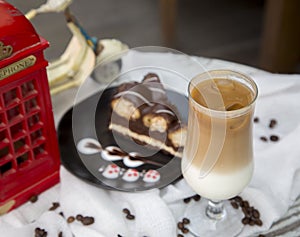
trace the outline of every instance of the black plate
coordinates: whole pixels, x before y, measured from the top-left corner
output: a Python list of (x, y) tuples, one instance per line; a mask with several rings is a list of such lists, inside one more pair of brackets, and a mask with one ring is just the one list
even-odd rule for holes
[[(99, 170), (108, 166), (111, 162), (104, 160), (100, 153), (90, 154), (82, 154), (77, 149), (77, 144), (85, 138), (91, 138), (99, 141), (102, 147), (115, 146), (126, 147), (126, 151), (132, 151), (140, 153), (147, 152), (148, 148), (142, 148), (134, 143), (129, 139), (112, 133), (108, 128), (111, 114), (110, 104), (111, 98), (116, 88), (109, 88), (90, 97), (69, 110), (62, 118), (58, 127), (58, 135), (62, 164), (72, 173), (83, 180), (105, 189), (109, 189), (125, 191), (140, 191), (155, 188), (161, 188), (181, 178), (180, 158), (171, 156), (161, 152), (154, 153), (149, 159), (157, 161), (163, 164), (163, 167), (148, 165), (142, 165), (136, 169), (140, 172), (141, 177), (138, 181), (132, 182), (126, 182), (120, 177), (116, 179), (106, 179)], [(177, 108), (181, 118), (186, 123), (187, 121), (187, 111), (188, 109), (187, 98), (183, 95), (173, 91), (167, 91), (168, 98)], [(157, 170), (160, 174), (160, 180), (153, 183), (148, 183), (144, 182), (142, 176), (149, 170)], [(123, 173), (128, 169), (121, 160), (113, 162), (120, 167)]]

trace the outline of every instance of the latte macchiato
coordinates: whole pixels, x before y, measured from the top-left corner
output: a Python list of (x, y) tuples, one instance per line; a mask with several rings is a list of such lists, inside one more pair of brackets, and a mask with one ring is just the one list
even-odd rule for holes
[(190, 84), (189, 93), (190, 94), (189, 107), (188, 134), (183, 158), (182, 167), (184, 177), (192, 188), (199, 194), (207, 198), (217, 200), (221, 200), (230, 198), (238, 194), (250, 181), (253, 171), (252, 123), (252, 119), (254, 108), (251, 103), (255, 100), (256, 93), (246, 84), (241, 81), (228, 78), (216, 78), (211, 79), (196, 81)]

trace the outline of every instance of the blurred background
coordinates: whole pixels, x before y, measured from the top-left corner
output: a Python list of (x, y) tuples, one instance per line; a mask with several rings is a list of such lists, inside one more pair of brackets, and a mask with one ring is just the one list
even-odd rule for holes
[[(227, 60), (249, 65), (273, 72), (290, 73), (300, 72), (299, 60), (300, 56), (300, 0), (253, 0), (249, 1), (231, 0), (134, 0), (127, 1), (115, 0), (73, 0), (70, 9), (88, 33), (101, 39), (106, 38), (116, 38), (132, 47), (153, 45), (174, 48), (184, 53), (193, 55)], [(46, 52), (46, 59), (51, 60), (58, 57), (64, 50), (71, 36), (66, 24), (63, 13), (47, 13), (38, 16), (32, 20), (37, 32), (49, 41), (51, 46)], [(7, 0), (24, 13), (43, 4), (47, 0)]]

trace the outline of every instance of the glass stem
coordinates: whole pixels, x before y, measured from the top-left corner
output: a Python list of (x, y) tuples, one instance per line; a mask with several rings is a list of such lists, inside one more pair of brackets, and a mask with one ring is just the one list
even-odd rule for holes
[(209, 200), (208, 203), (208, 205), (206, 209), (206, 214), (210, 219), (215, 220), (220, 220), (224, 218), (226, 214), (223, 203), (223, 201), (217, 201)]

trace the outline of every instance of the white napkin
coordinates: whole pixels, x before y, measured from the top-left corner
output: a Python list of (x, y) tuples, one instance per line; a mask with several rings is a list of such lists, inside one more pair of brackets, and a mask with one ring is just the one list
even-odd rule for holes
[[(6, 215), (0, 217), (0, 236), (11, 237), (34, 237), (34, 228), (39, 227), (46, 230), (49, 236), (56, 237), (61, 232), (68, 237), (73, 235), (77, 237), (115, 237), (119, 235), (125, 237), (174, 237), (177, 233), (177, 222), (183, 218), (186, 210), (193, 202), (186, 204), (182, 200), (195, 194), (183, 180), (173, 185), (168, 186), (160, 190), (156, 189), (139, 193), (127, 193), (103, 190), (82, 181), (72, 175), (62, 167), (61, 172), (61, 183), (50, 189), (39, 196), (39, 200), (35, 203), (27, 203)], [(268, 230), (273, 223), (282, 217), (289, 207), (300, 194), (300, 146), (299, 142), (300, 132), (300, 75), (283, 75), (263, 74), (253, 76), (259, 87), (259, 95), (255, 115), (261, 120), (254, 125), (255, 169), (253, 178), (249, 186), (240, 195), (260, 211), (263, 227), (245, 226), (240, 236), (247, 236)], [(78, 221), (67, 223), (66, 219), (70, 216), (75, 216), (78, 214), (95, 217), (95, 223), (87, 226)], [(278, 142), (264, 142), (260, 140), (260, 136), (268, 137), (273, 134), (281, 137)], [(128, 208), (135, 217), (135, 220), (127, 220), (122, 208)], [(54, 211), (47, 211), (53, 202), (60, 202), (60, 207)], [(275, 118), (279, 123), (272, 129), (268, 128), (269, 120)], [(205, 203), (205, 199), (200, 199), (199, 203)], [(61, 216), (59, 212), (63, 212), (65, 219)], [(231, 236), (224, 232), (224, 237)]]

